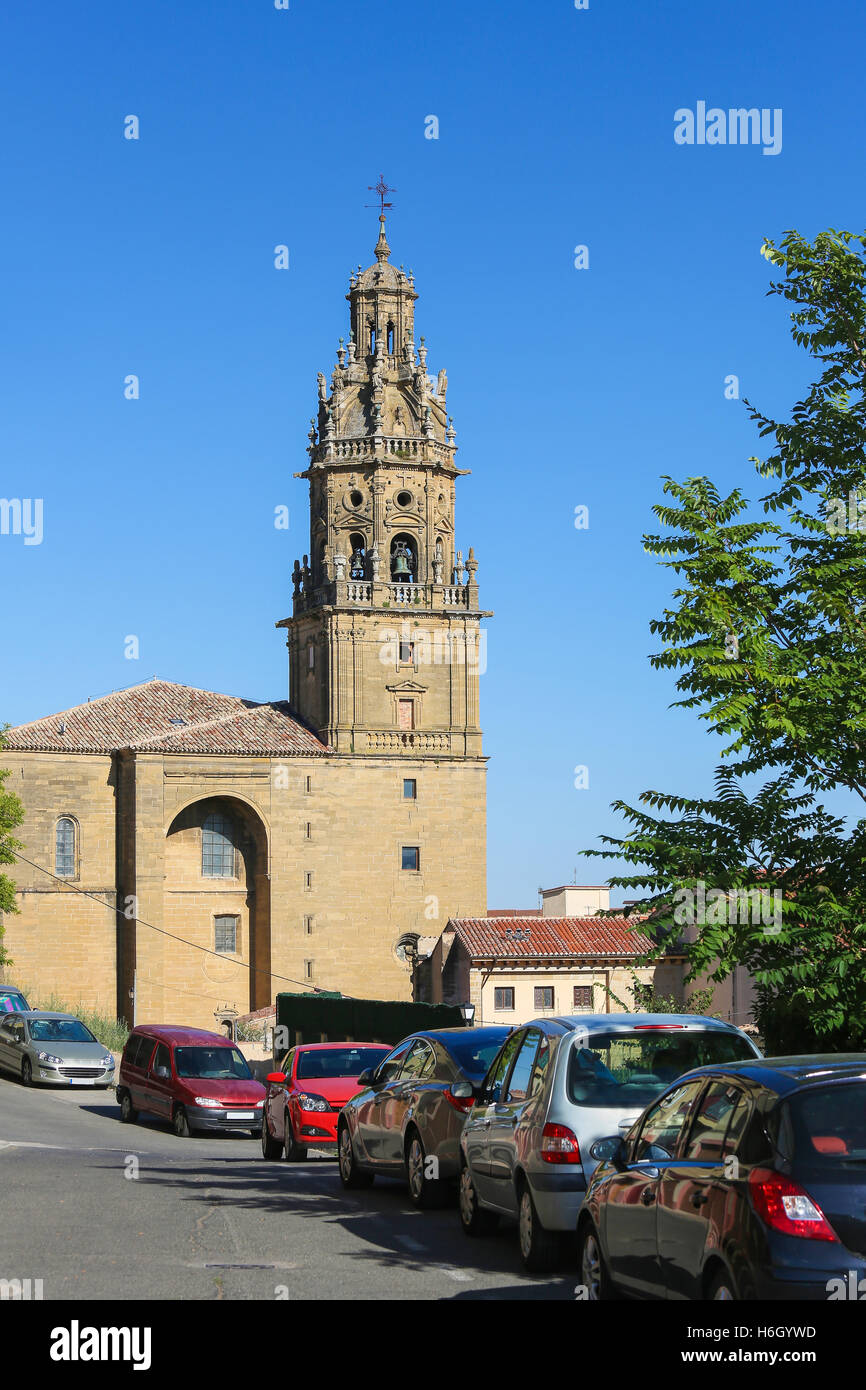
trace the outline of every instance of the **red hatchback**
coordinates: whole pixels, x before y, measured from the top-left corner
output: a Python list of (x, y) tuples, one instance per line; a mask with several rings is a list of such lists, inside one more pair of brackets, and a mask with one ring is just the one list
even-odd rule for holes
[(253, 1136), (258, 1136), (266, 1091), (263, 1085), (255, 1080), (242, 1053), (227, 1037), (201, 1030), (164, 1025), (138, 1025), (130, 1035), (123, 1052), (116, 1088), (123, 1123), (133, 1122), (141, 1111), (169, 1121), (180, 1137), (199, 1130), (244, 1130)]
[(305, 1159), (308, 1147), (336, 1147), (338, 1115), (343, 1105), (362, 1089), (357, 1083), (358, 1076), (365, 1070), (376, 1066), (392, 1050), (388, 1045), (374, 1043), (335, 1042), (297, 1045), (284, 1058), (281, 1071), (267, 1075), (268, 1091), (262, 1118), (261, 1136), (263, 1156), (267, 1159), (279, 1159), (284, 1152), (287, 1159), (297, 1161)]

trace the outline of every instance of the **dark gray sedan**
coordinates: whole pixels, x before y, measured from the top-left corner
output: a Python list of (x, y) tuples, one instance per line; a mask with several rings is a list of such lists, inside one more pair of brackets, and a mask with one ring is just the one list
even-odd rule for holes
[(114, 1058), (83, 1023), (72, 1015), (45, 1011), (28, 1011), (5, 1015), (0, 1018), (0, 1069), (17, 1076), (24, 1085), (39, 1083), (108, 1088), (114, 1083)]
[(368, 1187), (376, 1174), (405, 1179), (411, 1200), (418, 1207), (434, 1206), (448, 1185), (459, 1177), (459, 1138), (477, 1088), (509, 1031), (507, 1025), (419, 1032), (403, 1040), (373, 1071), (361, 1073), (357, 1082), (366, 1088), (346, 1103), (339, 1117), (337, 1138), (340, 1177), (345, 1188)]

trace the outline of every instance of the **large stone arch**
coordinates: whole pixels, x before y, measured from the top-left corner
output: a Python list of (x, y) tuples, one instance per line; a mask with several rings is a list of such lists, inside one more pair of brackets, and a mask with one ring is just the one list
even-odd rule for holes
[[(204, 1026), (215, 1026), (212, 1014), (217, 1008), (228, 1007), (244, 1013), (271, 1003), (270, 830), (260, 811), (245, 798), (228, 793), (193, 798), (175, 812), (165, 831), (163, 921), (166, 932), (209, 949), (202, 952), (165, 939), (164, 974), (167, 1007), (177, 1016), (184, 991), (188, 994), (187, 1012)], [(218, 876), (203, 873), (202, 846), (205, 823), (212, 815), (221, 816), (234, 849), (232, 873)], [(215, 922), (217, 918), (236, 919), (236, 950), (216, 953)]]

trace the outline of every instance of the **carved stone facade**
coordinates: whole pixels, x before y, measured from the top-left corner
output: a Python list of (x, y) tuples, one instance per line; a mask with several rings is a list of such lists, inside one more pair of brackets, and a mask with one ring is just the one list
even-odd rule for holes
[(350, 344), (340, 348), (330, 387), (321, 373), (309, 452), (310, 553), (295, 568), (293, 614), (285, 620), (290, 654), (290, 703), (261, 704), (157, 680), (12, 729), (0, 758), (25, 806), (24, 854), (39, 867), (15, 867), (21, 913), (6, 919), (6, 945), (15, 965), (5, 973), (44, 1000), (49, 995), (131, 1017), (134, 987), (136, 1018), (212, 1027), (219, 1009), (259, 1010), (281, 989), (315, 987), (370, 997), (411, 998), (411, 962), (404, 939), (437, 932), (449, 917), (485, 913), (486, 773), (479, 720), (479, 679), (484, 661), (474, 553), (455, 551), (455, 435), (445, 411), (446, 375), (427, 376), (425, 346), (414, 347), (414, 280), (390, 265), (383, 219), (373, 267), (352, 277)]

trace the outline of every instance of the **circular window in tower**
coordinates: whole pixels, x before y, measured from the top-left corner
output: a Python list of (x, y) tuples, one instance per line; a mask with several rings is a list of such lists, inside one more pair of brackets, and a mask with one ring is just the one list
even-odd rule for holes
[(397, 494), (396, 499), (397, 504), (402, 508), (406, 508), (410, 506), (413, 500), (411, 492), (403, 490)]
[(363, 502), (363, 495), (358, 489), (351, 491), (349, 498), (352, 507), (359, 508)]

